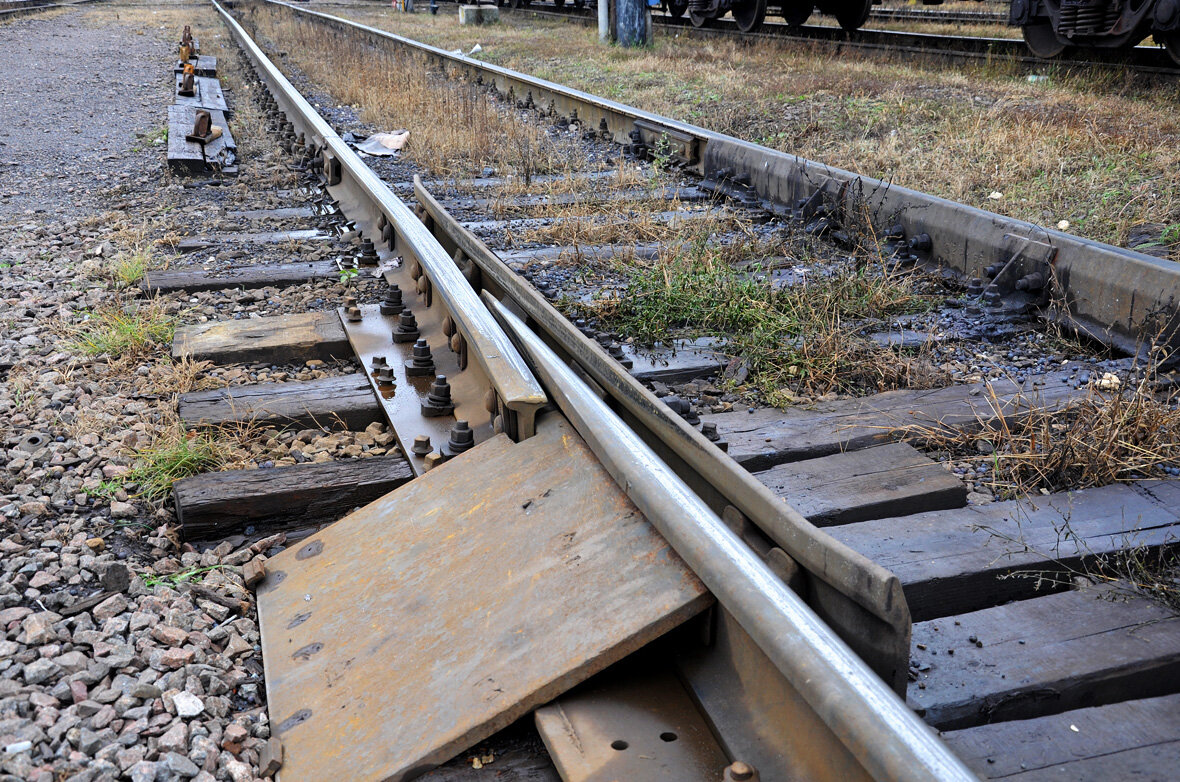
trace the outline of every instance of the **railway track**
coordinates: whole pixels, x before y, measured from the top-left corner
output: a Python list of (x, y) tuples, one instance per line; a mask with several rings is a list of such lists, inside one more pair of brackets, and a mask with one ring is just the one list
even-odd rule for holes
[[(327, 242), (358, 262), (356, 300), (315, 312), (192, 326), (177, 332), (174, 353), (220, 363), (355, 359), (365, 372), (308, 384), (269, 384), (188, 395), (180, 414), (191, 426), (226, 420), (313, 423), (335, 415), (350, 429), (388, 421), (403, 456), (198, 476), (174, 487), (186, 537), (205, 542), (246, 529), (260, 536), (292, 523), (333, 522), (353, 506), (366, 506), (267, 561), (257, 587), (269, 709), (284, 754), (283, 779), (324, 779), (346, 757), (356, 778), (414, 776), (530, 714), (562, 779), (651, 778), (653, 762), (679, 779), (813, 778), (948, 779), (1060, 773), (1101, 779), (1124, 767), (1165, 776), (1180, 747), (1180, 629), (1174, 616), (1103, 565), (1167, 555), (1174, 543), (1180, 485), (1150, 463), (1137, 481), (967, 505), (984, 478), (946, 470), (931, 453), (965, 432), (974, 447), (998, 447), (984, 432), (1143, 381), (1130, 361), (1048, 353), (1001, 378), (831, 400), (788, 411), (735, 407), (709, 379), (734, 367), (716, 342), (646, 351), (600, 320), (572, 321), (555, 307), (589, 300), (622, 258), (655, 258), (696, 226), (714, 247), (790, 233), (821, 257), (807, 269), (787, 252), (738, 271), (788, 288), (822, 268), (834, 276), (849, 259), (860, 219), (889, 217), (876, 265), (909, 282), (927, 268), (973, 281), (967, 297), (932, 315), (968, 353), (1000, 352), (1041, 332), (1033, 309), (1132, 353), (1146, 327), (1166, 352), (1176, 348), (1174, 265), (830, 169), (329, 16), (268, 2), (332, 35), (428, 63), (434, 78), (466, 78), (470, 93), (490, 94), (591, 160), (556, 178), (407, 179), (405, 167), (361, 159), (292, 84), (297, 68), (273, 64), (252, 36), (251, 7), (240, 7), (246, 27), (214, 4), (267, 90), (267, 120), (303, 181), (289, 207), (319, 224), (296, 241)], [(343, 274), (351, 264), (329, 261), (313, 268), (234, 264), (150, 274), (144, 288), (164, 292), (257, 288)], [(929, 340), (896, 319), (864, 327), (880, 344)], [(190, 244), (215, 253), (226, 236)], [(673, 165), (674, 176), (641, 160), (652, 157)], [(1048, 283), (1061, 303), (1043, 311)]]
[(0, 3), (0, 20), (12, 18), (55, 8), (66, 8), (75, 5), (99, 1), (100, 0), (74, 0), (64, 3), (48, 2), (48, 0), (8, 0)]
[[(1162, 47), (1137, 46), (1129, 52), (1109, 53), (1095, 51), (1077, 52), (1065, 51), (1061, 57), (1048, 60), (1032, 56), (1021, 38), (960, 36), (863, 28), (856, 31), (847, 31), (835, 26), (808, 25), (793, 27), (784, 23), (766, 22), (758, 32), (742, 33), (732, 19), (711, 20), (703, 27), (695, 28), (687, 17), (678, 18), (658, 13), (652, 15), (653, 25), (680, 34), (703, 36), (731, 36), (783, 40), (823, 42), (837, 50), (885, 51), (916, 56), (933, 56), (968, 62), (988, 62), (1000, 59), (1025, 65), (1043, 67), (1050, 65), (1074, 68), (1129, 67), (1141, 73), (1174, 76), (1179, 69)], [(590, 12), (569, 6), (559, 9), (552, 7), (538, 8), (531, 4), (525, 11), (543, 17), (572, 19), (585, 24), (597, 24), (596, 19)]]

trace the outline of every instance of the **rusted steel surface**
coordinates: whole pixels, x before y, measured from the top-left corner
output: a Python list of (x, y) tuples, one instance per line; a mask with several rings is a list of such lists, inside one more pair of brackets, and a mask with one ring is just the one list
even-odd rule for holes
[(819, 530), (677, 415), (603, 352), (599, 345), (582, 334), (539, 293), (498, 259), (490, 249), (449, 215), (420, 183), (415, 194), (433, 220), (444, 246), (459, 248), (480, 267), (482, 285), (497, 296), (508, 296), (563, 351), (574, 359), (629, 415), (646, 440), (718, 514), (731, 504), (741, 511), (808, 573), (808, 603), (899, 692), (905, 691), (909, 655), (910, 617), (900, 584), (892, 573)]
[(534, 722), (564, 782), (612, 782), (619, 780), (683, 782), (718, 782), (729, 760), (690, 697), (668, 666), (651, 661), (636, 665), (626, 661), (536, 711)]
[(420, 299), (424, 306), (445, 311), (452, 321), (458, 346), (471, 362), (481, 366), (505, 412), (505, 430), (516, 437), (529, 437), (535, 412), (546, 402), (544, 394), (515, 349), (493, 320), (457, 266), (410, 210), (337, 134), (290, 83), (225, 9), (215, 1), (213, 5), (246, 55), (254, 63), (259, 76), (296, 134), (301, 134), (308, 159), (319, 159), (329, 184), (328, 191), (372, 245), (369, 251), (381, 262), (391, 262), (398, 256), (413, 273), (414, 286), (403, 291), (408, 300)]
[(759, 770), (763, 780), (791, 782), (855, 782), (872, 778), (832, 728), (811, 708), (794, 685), (778, 670), (730, 613), (720, 609), (716, 614), (710, 643), (684, 647), (675, 657), (674, 668), (697, 703), (708, 714), (716, 735), (730, 757), (742, 759)]
[(334, 779), (365, 780), (403, 779), (437, 765), (550, 700), (704, 609), (712, 600), (700, 582), (619, 489), (572, 427), (557, 415), (541, 418), (536, 436), (518, 444), (500, 435), (434, 470), (268, 561), (258, 600), (271, 724), (286, 748), (282, 782)]
[(648, 145), (666, 138), (674, 155), (723, 191), (749, 195), (780, 211), (819, 194), (837, 218), (855, 222), (870, 218), (880, 236), (892, 225), (901, 224), (907, 239), (929, 234), (931, 245), (919, 253), (921, 260), (942, 264), (969, 278), (982, 277), (985, 267), (1011, 260), (1013, 238), (1055, 247), (1054, 284), (1068, 306), (1064, 311), (1050, 313), (1123, 350), (1134, 351), (1145, 331), (1149, 340), (1159, 335), (1171, 348), (1180, 348), (1180, 265), (1000, 215), (801, 158), (431, 46), (369, 26), (273, 0), (265, 2), (361, 36), (376, 46), (393, 44), (421, 52), (440, 63), (444, 70), (492, 83), (502, 94), (521, 99), (530, 94), (534, 104), (568, 117), (573, 111), (587, 128), (606, 127), (617, 143), (632, 143), (633, 131)]
[[(360, 306), (363, 319), (352, 323), (341, 313), (341, 321), (353, 349), (415, 475), (420, 475), (427, 470), (426, 454), (447, 447), (452, 429), (458, 420), (466, 420), (473, 431), (476, 444), (493, 436), (492, 417), (484, 401), (489, 384), (480, 367), (470, 366), (464, 371), (459, 370), (457, 354), (437, 344), (431, 352), (435, 370), (424, 375), (407, 376), (406, 362), (412, 360), (412, 343), (394, 343), (390, 336), (398, 320), (397, 316), (382, 316), (377, 305)], [(442, 415), (423, 416), (422, 406), (438, 376), (446, 377), (454, 407), (453, 411)], [(441, 334), (441, 313), (435, 308), (414, 313), (425, 333)], [(384, 360), (392, 376), (385, 383), (378, 380), (379, 372), (373, 368), (378, 359)], [(429, 436), (430, 449), (424, 453), (414, 453), (415, 437)]]
[(484, 300), (520, 347), (558, 406), (619, 486), (714, 595), (800, 696), (799, 709), (810, 709), (832, 732), (842, 745), (875, 779), (942, 780), (970, 780), (976, 778), (905, 704), (735, 532), (713, 512), (597, 394), (506, 306), (485, 291)]

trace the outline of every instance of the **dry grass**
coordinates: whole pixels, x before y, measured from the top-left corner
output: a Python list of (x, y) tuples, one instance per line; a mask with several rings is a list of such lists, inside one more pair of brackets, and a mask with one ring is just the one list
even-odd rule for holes
[(1176, 397), (1155, 394), (1150, 371), (1136, 384), (1114, 388), (1100, 380), (1093, 383), (1085, 396), (1057, 408), (1046, 408), (1032, 396), (1022, 405), (1023, 413), (1006, 422), (1001, 412), (1002, 405), (992, 393), (991, 402), (997, 423), (991, 426), (980, 425), (977, 431), (950, 431), (942, 428), (904, 427), (893, 434), (921, 441), (929, 447), (948, 451), (954, 461), (986, 466), (986, 472), (974, 480), (1002, 500), (1043, 492), (1061, 492), (1150, 477), (1166, 478), (1180, 467), (1180, 411)]
[(509, 246), (518, 247), (535, 243), (574, 246), (590, 246), (606, 244), (663, 243), (679, 241), (687, 234), (696, 234), (701, 232), (724, 233), (737, 229), (741, 221), (732, 212), (701, 209), (676, 211), (679, 203), (672, 200), (629, 204), (626, 212), (610, 210), (608, 205), (597, 214), (585, 215), (586, 207), (581, 205), (551, 208), (545, 211), (546, 218), (554, 218), (552, 223), (516, 232), (511, 229), (505, 230), (505, 241)]
[(407, 128), (411, 133), (403, 154), (429, 168), (436, 176), (474, 176), (489, 166), (501, 174), (513, 173), (528, 183), (534, 174), (565, 170), (572, 156), (533, 123), (524, 121), (477, 85), (447, 80), (412, 55), (390, 54), (357, 44), (354, 39), (267, 9), (249, 7), (243, 11), (245, 20), (255, 26), (256, 31), (289, 54), (288, 60), (336, 101), (356, 107), (362, 120), (384, 130)]
[(1040, 224), (1070, 223), (1069, 231), (1096, 240), (1122, 244), (1130, 227), (1141, 223), (1180, 224), (1180, 116), (1174, 110), (1180, 99), (1180, 85), (1111, 72), (1069, 72), (1046, 64), (1047, 81), (1028, 83), (1024, 70), (1004, 64), (947, 67), (944, 63), (920, 64), (855, 53), (832, 57), (829, 48), (772, 41), (699, 40), (658, 36), (653, 46), (639, 51), (599, 46), (594, 29), (510, 14), (497, 26), (461, 28), (451, 14), (394, 14), (384, 9), (350, 6), (333, 12), (449, 49), (483, 45), (482, 59), (789, 152)]

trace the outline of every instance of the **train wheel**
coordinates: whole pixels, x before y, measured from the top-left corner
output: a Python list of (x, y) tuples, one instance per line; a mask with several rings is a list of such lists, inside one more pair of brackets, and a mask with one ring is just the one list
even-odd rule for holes
[(834, 15), (842, 28), (851, 31), (857, 30), (867, 21), (873, 0), (839, 0), (834, 9)]
[(789, 26), (794, 27), (802, 26), (812, 14), (815, 5), (809, 0), (804, 0), (793, 6), (783, 5), (781, 11), (783, 17)]
[(767, 10), (767, 0), (746, 0), (746, 2), (734, 7), (731, 12), (736, 23), (740, 30), (747, 33), (758, 30), (764, 22)]
[(1056, 35), (1050, 22), (1046, 21), (1023, 26), (1022, 31), (1024, 39), (1029, 49), (1035, 56), (1048, 59), (1059, 55), (1065, 50), (1065, 44), (1060, 41)]
[(709, 22), (712, 17), (698, 13), (690, 8), (689, 11), (689, 17), (693, 26), (699, 28), (704, 27)]
[(675, 18), (682, 18), (688, 7), (688, 0), (668, 0), (667, 6), (667, 10), (670, 15)]
[(1157, 33), (1152, 35), (1158, 42), (1162, 43), (1173, 62), (1180, 66), (1180, 31), (1174, 31), (1170, 33)]
[(564, 8), (565, 4), (565, 0), (553, 0), (555, 7), (560, 10), (560, 9)]
[(573, 0), (573, 4), (574, 8), (578, 10), (582, 10), (586, 4), (586, 0)]

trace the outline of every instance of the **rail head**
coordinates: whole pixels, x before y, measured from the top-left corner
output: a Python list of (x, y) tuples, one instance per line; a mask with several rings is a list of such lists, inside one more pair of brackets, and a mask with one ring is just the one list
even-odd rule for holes
[(391, 228), (390, 244), (411, 262), (416, 262), (453, 321), (463, 342), (461, 349), (481, 366), (506, 408), (516, 416), (515, 430), (521, 438), (532, 436), (535, 414), (547, 401), (544, 391), (516, 349), (483, 304), (456, 264), (412, 211), (359, 157), (301, 95), (226, 9), (216, 1), (211, 0), (236, 41), (254, 64), (259, 74), (291, 121), (304, 129), (305, 144), (316, 147), (323, 152), (327, 166), (340, 177), (335, 190), (346, 190), (354, 206), (360, 207)]

